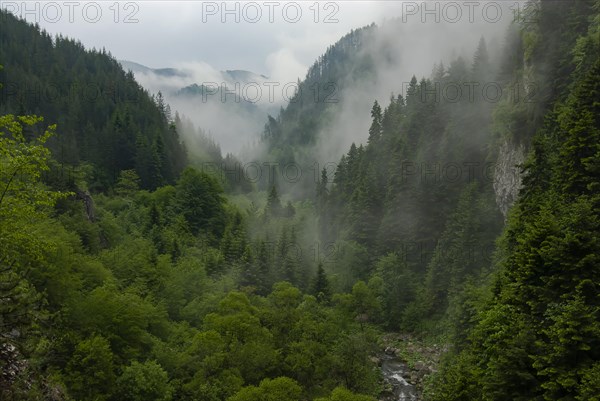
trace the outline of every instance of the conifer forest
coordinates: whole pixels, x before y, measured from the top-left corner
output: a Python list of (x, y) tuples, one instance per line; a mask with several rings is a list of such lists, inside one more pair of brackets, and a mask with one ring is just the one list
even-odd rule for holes
[(0, 2), (0, 401), (600, 401), (600, 0), (416, 1), (208, 2), (159, 1), (119, 2)]

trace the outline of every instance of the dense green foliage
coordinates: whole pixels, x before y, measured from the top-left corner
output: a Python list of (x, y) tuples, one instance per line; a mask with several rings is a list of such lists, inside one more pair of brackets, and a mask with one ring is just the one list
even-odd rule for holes
[(524, 186), (520, 198), (511, 215), (501, 245), (502, 259), (498, 262), (499, 270), (491, 285), (492, 292), (480, 302), (467, 326), (463, 328), (463, 340), (457, 344), (432, 390), (431, 398), (442, 400), (595, 400), (600, 392), (600, 386), (596, 378), (600, 359), (600, 303), (597, 287), (600, 282), (598, 235), (600, 231), (599, 157), (600, 97), (600, 43), (599, 39), (600, 3), (581, 1), (568, 8), (569, 19), (556, 13), (565, 11), (563, 3), (542, 3), (539, 31), (542, 43), (563, 29), (567, 34), (562, 45), (571, 59), (567, 62), (554, 52), (544, 55), (547, 59), (541, 72), (561, 79), (563, 83), (552, 87), (554, 104), (545, 117), (544, 126), (534, 135), (531, 154), (525, 166)]
[[(244, 211), (227, 200), (218, 177), (192, 168), (184, 168), (185, 156), (176, 131), (187, 123), (171, 113), (160, 96), (152, 100), (105, 52), (86, 51), (79, 43), (59, 37), (54, 39), (37, 28), (3, 13), (1, 57), (7, 61), (2, 77), (4, 83), (1, 110), (6, 114), (0, 120), (0, 185), (1, 301), (0, 399), (168, 400), (173, 399), (302, 399), (354, 392), (376, 394), (379, 375), (369, 358), (377, 337), (373, 326), (353, 319), (363, 310), (356, 294), (332, 294), (326, 274), (312, 277), (316, 266), (311, 255), (295, 253), (298, 219), (292, 203), (283, 204), (274, 186), (262, 212), (255, 206)], [(224, 159), (210, 138), (200, 136), (199, 146), (206, 152), (198, 161), (236, 163), (229, 155)], [(101, 95), (92, 101), (65, 98), (83, 82), (97, 84)], [(38, 95), (54, 84), (59, 88), (55, 102)], [(58, 123), (47, 126), (29, 112), (37, 112)], [(114, 83), (121, 91), (107, 93)], [(62, 194), (53, 188), (73, 189)], [(248, 224), (259, 229), (248, 233)], [(273, 232), (278, 241), (268, 241)]]
[[(567, 3), (548, 1), (528, 3), (537, 19), (518, 21), (510, 27), (502, 56), (491, 55), (482, 37), (470, 63), (461, 58), (435, 66), (430, 78), (413, 77), (404, 95), (392, 95), (387, 105), (373, 100), (367, 143), (351, 146), (332, 173), (324, 168), (309, 194), (300, 195), (278, 180), (260, 181), (256, 187), (244, 178), (235, 156), (222, 156), (217, 143), (183, 117), (171, 115), (161, 96), (151, 97), (103, 51), (86, 51), (78, 42), (55, 37), (5, 14), (0, 39), (1, 81), (0, 136), (0, 400), (41, 400), (373, 401), (383, 388), (379, 369), (373, 361), (382, 330), (402, 331), (451, 343), (440, 369), (427, 384), (425, 398), (432, 400), (597, 400), (600, 393), (600, 240), (600, 1), (581, 0)], [(313, 98), (319, 84), (336, 81), (340, 91), (359, 80), (370, 80), (376, 60), (362, 52), (379, 29), (371, 26), (350, 33), (325, 53), (310, 70), (294, 102), (267, 123), (263, 140), (271, 156), (283, 163), (295, 160), (317, 142), (317, 134), (332, 118), (325, 87)], [(497, 176), (504, 173), (495, 164), (507, 144), (528, 150), (519, 197), (504, 221), (498, 199)], [(496, 102), (479, 94), (452, 99), (431, 95), (436, 87), (495, 80), (506, 89)], [(98, 99), (74, 102), (66, 96), (86, 82), (101, 88)], [(194, 132), (189, 166), (177, 132)], [(51, 101), (43, 96), (50, 87), (58, 91)], [(528, 95), (515, 100), (516, 87)]]
[[(216, 181), (194, 169), (186, 169), (174, 186), (162, 187), (151, 193), (134, 188), (138, 179), (132, 171), (123, 172), (117, 184), (119, 195), (95, 197), (95, 221), (90, 221), (82, 202), (73, 197), (59, 201), (57, 215), (50, 208), (60, 195), (44, 190), (39, 182), (40, 170), (49, 160), (49, 151), (39, 144), (26, 141), (19, 132), (38, 120), (5, 116), (2, 120), (9, 136), (2, 139), (2, 158), (8, 167), (18, 162), (19, 175), (3, 175), (2, 187), (7, 189), (0, 205), (3, 216), (12, 216), (2, 220), (3, 270), (3, 296), (10, 297), (11, 303), (2, 302), (2, 340), (18, 347), (18, 352), (28, 356), (29, 382), (21, 385), (3, 376), (2, 399), (20, 399), (25, 388), (31, 400), (57, 391), (75, 399), (163, 400), (178, 399), (299, 399), (308, 396), (321, 396), (342, 385), (359, 392), (371, 393), (377, 389), (377, 373), (367, 360), (376, 336), (373, 329), (352, 320), (361, 310), (361, 294), (339, 295), (330, 306), (323, 298), (324, 288), (319, 289), (319, 300), (284, 281), (264, 289), (265, 296), (255, 295), (247, 285), (244, 292), (235, 289), (242, 276), (239, 254), (253, 259), (238, 211), (226, 201)], [(3, 368), (9, 369), (19, 361), (2, 359)], [(23, 185), (31, 189), (23, 200)], [(318, 279), (322, 288), (326, 278)], [(27, 331), (35, 325), (39, 330)]]

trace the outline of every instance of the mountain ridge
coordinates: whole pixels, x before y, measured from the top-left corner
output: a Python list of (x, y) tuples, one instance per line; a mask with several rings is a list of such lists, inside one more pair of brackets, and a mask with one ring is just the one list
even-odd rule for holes
[[(154, 74), (158, 76), (167, 77), (195, 78), (190, 70), (174, 68), (173, 67), (155, 68), (148, 67), (142, 64), (128, 60), (118, 60), (118, 61), (126, 71), (131, 70), (134, 74), (138, 73), (149, 74)], [(256, 73), (248, 70), (236, 69), (217, 71), (221, 75), (222, 81), (229, 83), (236, 83), (245, 84), (255, 82), (263, 82), (269, 79), (269, 77), (265, 75)], [(203, 81), (190, 83), (188, 86), (194, 84), (199, 84)]]

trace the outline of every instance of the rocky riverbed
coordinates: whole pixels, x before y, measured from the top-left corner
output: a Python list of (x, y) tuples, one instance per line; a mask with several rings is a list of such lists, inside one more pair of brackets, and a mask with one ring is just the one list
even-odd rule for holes
[(382, 353), (375, 358), (384, 378), (384, 390), (379, 397), (380, 401), (420, 401), (425, 379), (436, 370), (441, 356), (447, 349), (446, 345), (436, 344), (427, 344), (409, 335), (394, 333), (389, 333), (381, 337)]
[(380, 359), (381, 364), (380, 366), (385, 384), (385, 388), (379, 398), (380, 401), (414, 401), (418, 400), (417, 391), (414, 385), (409, 383), (406, 379), (410, 373), (407, 365), (396, 357), (391, 355), (383, 354)]

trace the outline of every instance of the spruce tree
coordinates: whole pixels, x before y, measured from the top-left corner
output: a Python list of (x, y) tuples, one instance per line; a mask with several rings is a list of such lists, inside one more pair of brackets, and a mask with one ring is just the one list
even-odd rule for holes
[(331, 295), (331, 290), (329, 280), (321, 262), (320, 262), (317, 269), (317, 274), (313, 280), (312, 287), (312, 294), (321, 302), (327, 303), (330, 299)]

